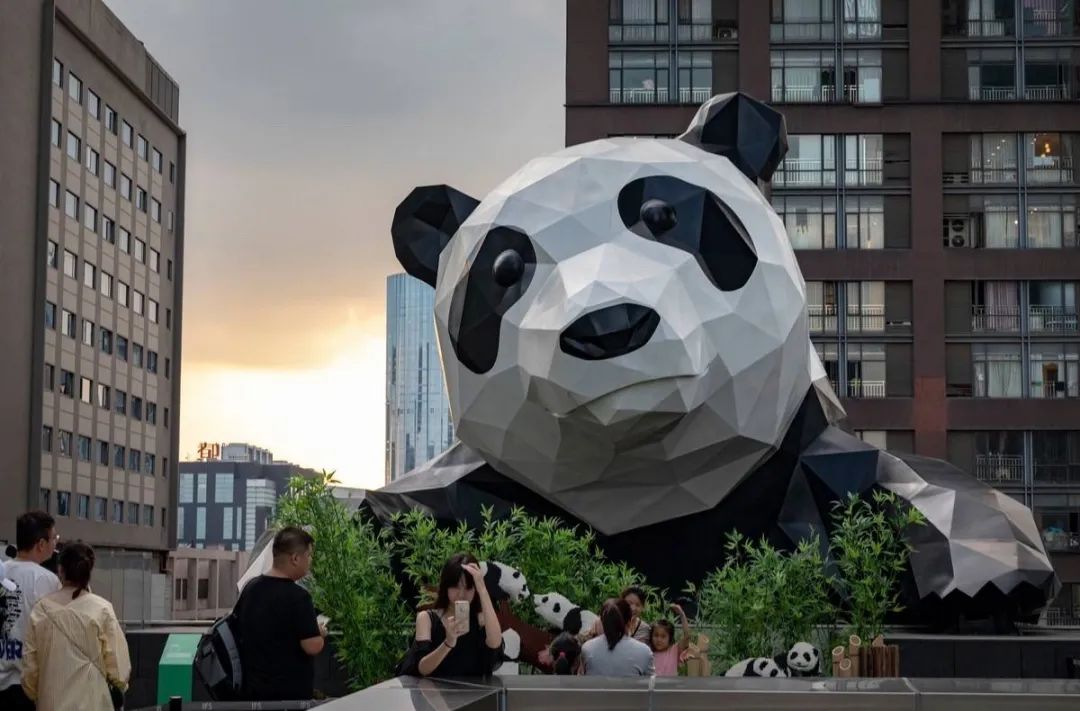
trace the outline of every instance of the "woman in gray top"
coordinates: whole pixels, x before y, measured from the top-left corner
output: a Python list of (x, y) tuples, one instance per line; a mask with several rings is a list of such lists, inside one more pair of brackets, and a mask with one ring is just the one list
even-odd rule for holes
[(582, 648), (582, 658), (586, 675), (619, 677), (650, 676), (654, 674), (653, 655), (651, 649), (646, 645), (634, 639), (627, 634), (627, 626), (631, 616), (629, 606), (624, 599), (609, 599), (603, 605), (600, 616), (603, 635), (594, 638), (585, 643)]

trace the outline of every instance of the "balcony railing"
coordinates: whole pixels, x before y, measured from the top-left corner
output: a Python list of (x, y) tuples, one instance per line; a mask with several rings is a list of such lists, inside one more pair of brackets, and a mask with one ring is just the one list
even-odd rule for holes
[(836, 95), (834, 86), (830, 84), (823, 85), (789, 85), (772, 87), (772, 100), (776, 102), (799, 103), (828, 103), (833, 101)]
[(994, 37), (1011, 36), (1014, 32), (1014, 22), (1012, 18), (1000, 19), (967, 20), (966, 35), (969, 37)]
[(882, 29), (882, 25), (880, 21), (873, 21), (866, 20), (862, 21), (844, 21), (844, 38), (847, 40), (875, 40), (881, 38)]
[(855, 398), (874, 399), (886, 397), (886, 381), (882, 380), (873, 380), (853, 379), (848, 382), (848, 397)]
[(1034, 159), (1029, 158), (1026, 167), (1026, 179), (1029, 184), (1050, 184), (1073, 183), (1075, 179), (1074, 168), (1072, 159), (1068, 157), (1058, 157), (1047, 156)]
[(973, 305), (972, 310), (972, 323), (971, 327), (973, 332), (1017, 332), (1020, 328), (1020, 314), (1018, 308), (1014, 309), (1003, 307), (989, 308), (983, 305)]
[(973, 101), (1009, 101), (1016, 100), (1017, 94), (1015, 87), (983, 87), (975, 86), (969, 88), (969, 99)]
[(609, 29), (609, 41), (615, 43), (648, 43), (667, 42), (669, 33), (667, 24), (610, 24)]
[(835, 304), (817, 305), (812, 304), (808, 305), (809, 329), (812, 333), (836, 333), (838, 328), (837, 312)]
[(885, 328), (885, 308), (883, 304), (864, 304), (857, 308), (848, 310), (846, 321), (847, 332), (883, 332)]
[(1049, 485), (1053, 486), (1080, 485), (1080, 463), (1052, 463), (1035, 461), (1033, 476), (1035, 485)]
[(609, 90), (609, 101), (613, 104), (645, 104), (668, 103), (668, 98), (669, 94), (667, 88), (646, 89), (648, 88), (632, 88), (616, 89), (614, 88)]
[(1053, 305), (1030, 305), (1029, 310), (1028, 326), (1030, 331), (1042, 333), (1076, 333), (1078, 329), (1078, 313), (1076, 309)]
[(775, 41), (790, 41), (795, 42), (804, 41), (833, 40), (835, 35), (835, 25), (831, 22), (783, 23), (772, 24), (770, 29), (771, 39)]
[(1023, 26), (1024, 35), (1029, 38), (1070, 36), (1073, 34), (1072, 29), (1072, 22), (1068, 20), (1049, 18), (1047, 19), (1035, 19), (1025, 20)]
[(738, 35), (737, 28), (728, 21), (716, 21), (709, 23), (679, 24), (677, 34), (679, 42), (704, 42), (730, 40), (736, 39)]
[(1052, 607), (1047, 609), (1044, 620), (1043, 619), (1042, 624), (1049, 627), (1080, 627), (1080, 610), (1064, 608), (1058, 608)]
[(1052, 531), (1044, 531), (1043, 536), (1047, 550), (1063, 552), (1063, 551), (1076, 552), (1080, 552), (1080, 534), (1074, 532)]
[(1050, 101), (1067, 100), (1071, 98), (1071, 93), (1070, 86), (1065, 84), (1059, 85), (1026, 85), (1024, 91), (1024, 96), (1026, 100), (1033, 101)]
[(796, 187), (801, 186), (828, 186), (835, 185), (836, 178), (835, 167), (825, 166), (820, 158), (794, 159), (789, 157), (784, 159), (779, 169), (774, 175), (773, 182), (774, 186)]
[(711, 88), (705, 87), (700, 87), (696, 88), (690, 87), (680, 87), (679, 92), (679, 103), (688, 103), (699, 104), (703, 103), (711, 98), (712, 92)]
[(849, 168), (845, 168), (845, 184), (851, 186), (881, 185), (883, 181), (883, 159), (879, 158), (866, 158), (861, 161), (862, 165), (855, 169)]
[(975, 476), (981, 481), (991, 484), (1022, 484), (1024, 476), (1023, 456), (1019, 455), (991, 454), (977, 454), (975, 460)]
[(999, 184), (1016, 183), (1018, 179), (1018, 169), (1016, 165), (1002, 164), (1003, 165), (971, 166), (965, 171), (945, 172), (943, 176), (944, 184)]

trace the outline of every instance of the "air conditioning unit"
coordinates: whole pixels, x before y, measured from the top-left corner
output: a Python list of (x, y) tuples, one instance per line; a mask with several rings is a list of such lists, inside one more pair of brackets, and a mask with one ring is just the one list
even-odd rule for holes
[(944, 246), (950, 248), (961, 248), (971, 246), (970, 239), (969, 222), (966, 218), (958, 217), (946, 217), (943, 222), (943, 234)]
[(717, 29), (716, 34), (717, 39), (722, 40), (728, 40), (736, 38), (736, 31), (734, 28), (726, 27), (721, 27)]

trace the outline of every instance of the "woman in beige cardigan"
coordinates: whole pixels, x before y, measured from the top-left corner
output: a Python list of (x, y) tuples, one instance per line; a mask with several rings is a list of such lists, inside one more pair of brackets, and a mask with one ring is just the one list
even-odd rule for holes
[(64, 711), (68, 709), (85, 709), (89, 711), (110, 711), (114, 708), (110, 686), (122, 692), (126, 687), (131, 670), (126, 640), (110, 603), (89, 591), (90, 576), (94, 563), (94, 550), (84, 543), (70, 543), (58, 555), (62, 589), (41, 599), (32, 611), (26, 640), (22, 685), (27, 696), (36, 702), (38, 711)]

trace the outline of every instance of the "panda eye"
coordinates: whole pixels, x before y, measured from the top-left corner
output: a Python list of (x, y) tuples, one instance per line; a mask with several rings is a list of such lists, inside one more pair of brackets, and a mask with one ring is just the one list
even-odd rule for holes
[(796, 659), (798, 655), (798, 653), (796, 652), (791, 652), (789, 656), (790, 659)]
[(501, 287), (508, 288), (519, 282), (524, 273), (524, 261), (519, 253), (513, 249), (507, 249), (499, 254), (495, 259), (492, 269), (493, 280)]
[(517, 572), (517, 571), (512, 574), (512, 578), (516, 579), (519, 578), (520, 578), (520, 572)]
[(547, 603), (549, 598), (547, 597), (549, 596), (544, 596), (541, 601), (543, 603)]

